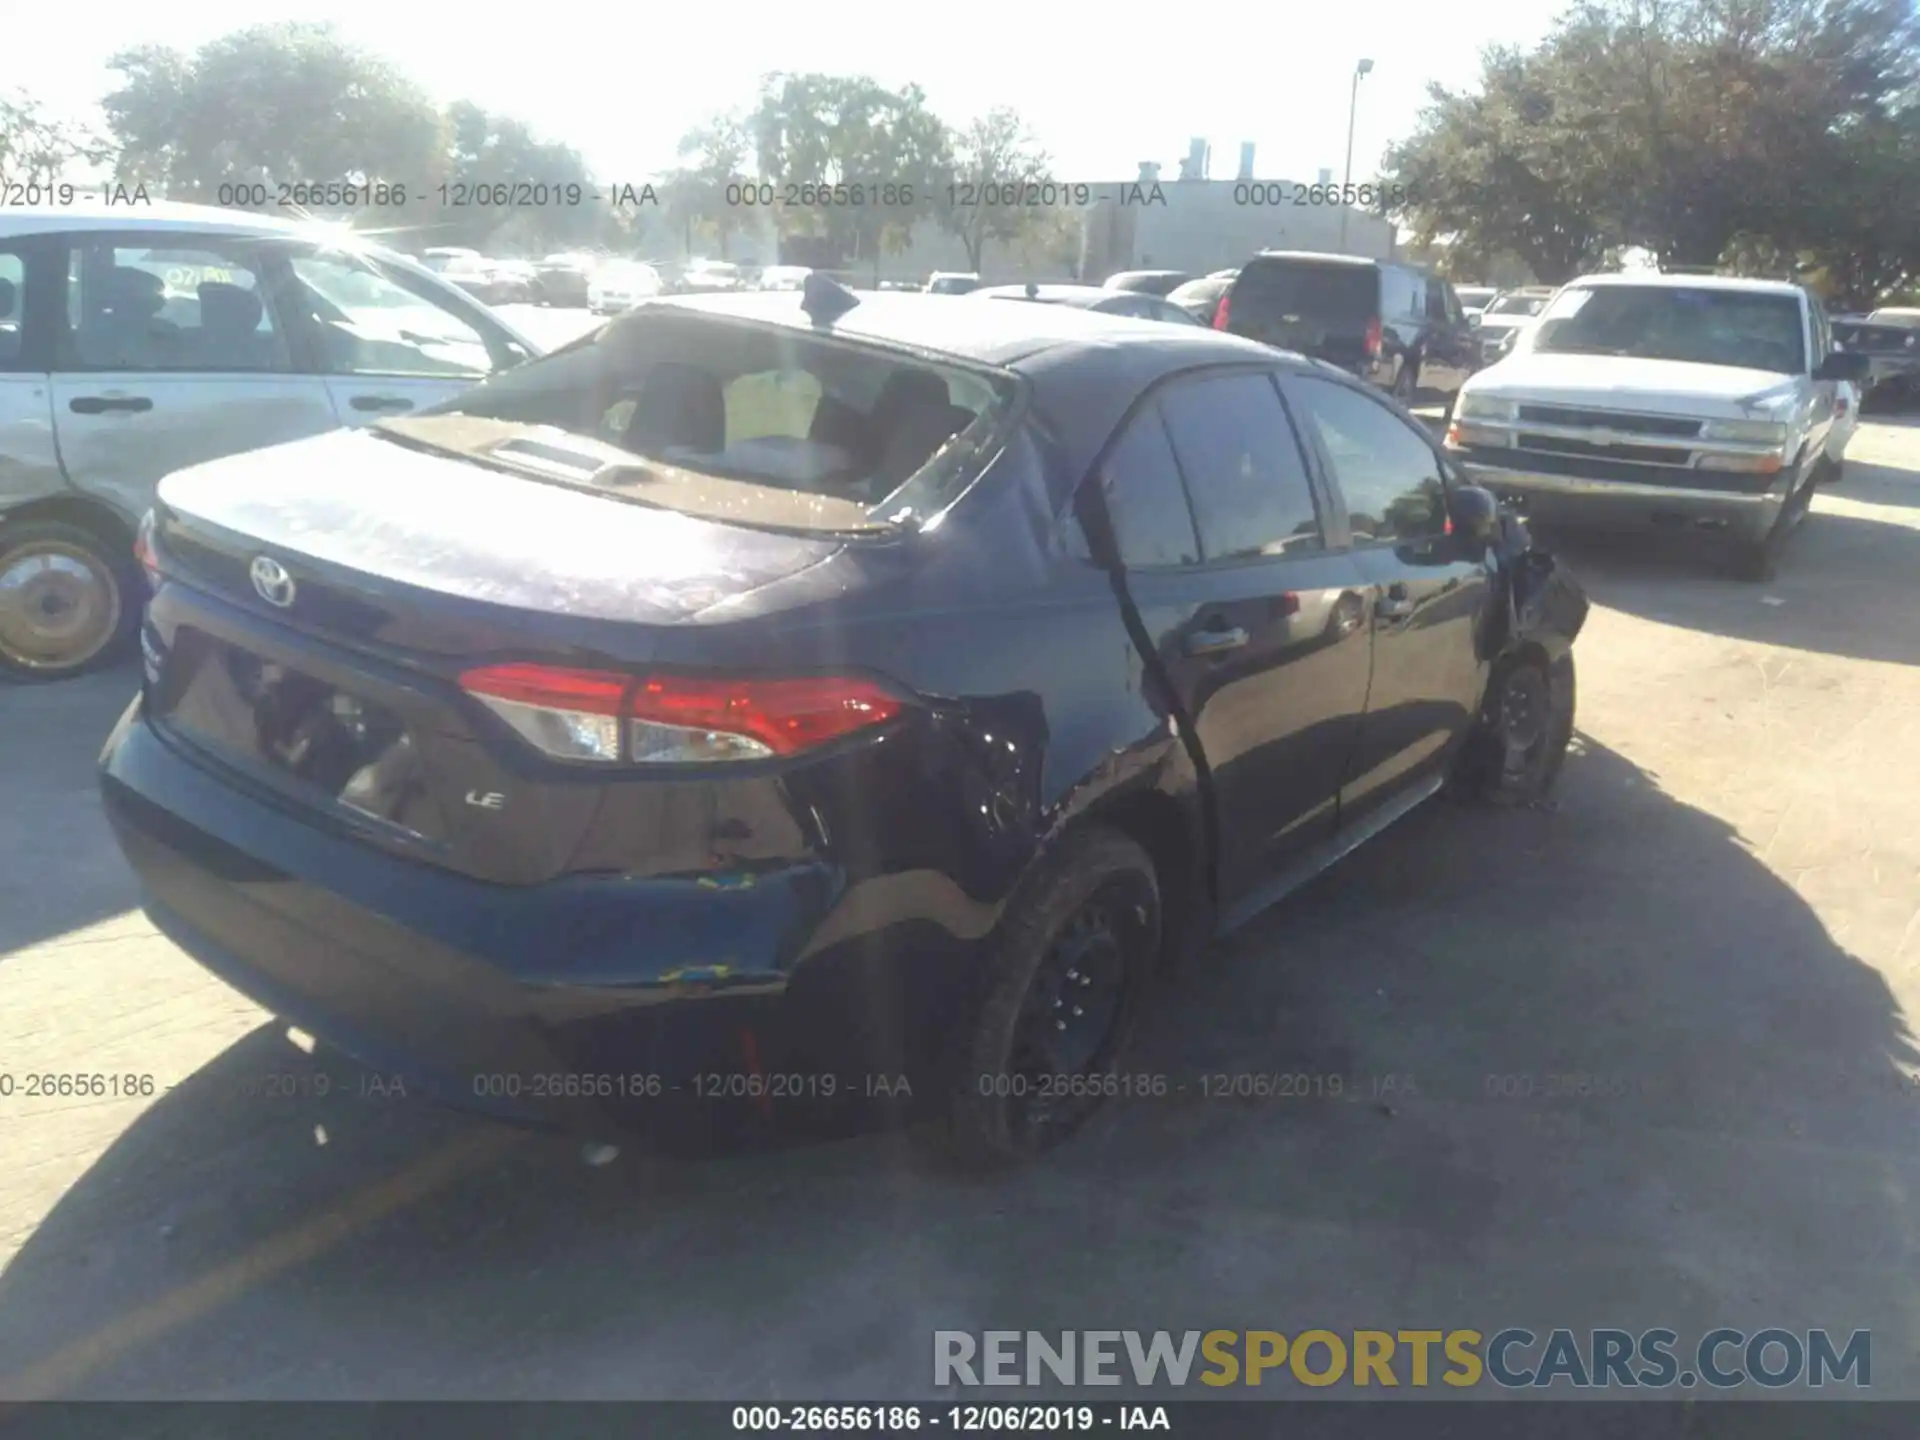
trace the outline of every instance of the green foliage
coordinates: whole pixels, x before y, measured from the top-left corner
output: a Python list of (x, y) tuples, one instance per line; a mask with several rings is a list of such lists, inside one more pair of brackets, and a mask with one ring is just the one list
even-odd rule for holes
[(1388, 170), (1415, 198), (1399, 215), (1423, 245), (1444, 237), (1463, 257), (1519, 256), (1542, 280), (1559, 281), (1603, 263), (1609, 251), (1643, 246), (1667, 264), (1809, 266), (1844, 272), (1841, 288), (1865, 296), (1920, 269), (1920, 131), (1920, 26), (1909, 0), (1594, 0), (1566, 11), (1542, 45), (1528, 53), (1496, 47), (1484, 53), (1479, 86), (1461, 94), (1434, 87), (1416, 133), (1389, 153)]

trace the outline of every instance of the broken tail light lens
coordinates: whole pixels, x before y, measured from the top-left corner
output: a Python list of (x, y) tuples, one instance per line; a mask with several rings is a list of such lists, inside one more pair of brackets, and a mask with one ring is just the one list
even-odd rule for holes
[(905, 708), (901, 699), (872, 680), (840, 676), (735, 679), (691, 676), (644, 676), (523, 664), (482, 667), (462, 674), (460, 684), (532, 745), (558, 760), (647, 765), (701, 763), (790, 757), (894, 719)]
[(1370, 359), (1377, 359), (1381, 352), (1383, 340), (1383, 328), (1380, 319), (1376, 317), (1369, 320), (1365, 333), (1364, 342), (1365, 354)]

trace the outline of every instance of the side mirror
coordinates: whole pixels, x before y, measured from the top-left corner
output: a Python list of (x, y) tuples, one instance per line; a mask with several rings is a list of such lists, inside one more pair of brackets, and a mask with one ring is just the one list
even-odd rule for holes
[(1813, 372), (1813, 379), (1825, 381), (1864, 381), (1870, 373), (1871, 361), (1870, 356), (1854, 351), (1835, 350), (1827, 355)]
[(1481, 326), (1483, 317), (1481, 312), (1474, 312), (1469, 314), (1467, 318), (1471, 328), (1478, 328)]
[(1462, 552), (1479, 556), (1498, 539), (1500, 534), (1499, 501), (1490, 491), (1476, 485), (1457, 485), (1447, 492), (1447, 508), (1452, 537)]

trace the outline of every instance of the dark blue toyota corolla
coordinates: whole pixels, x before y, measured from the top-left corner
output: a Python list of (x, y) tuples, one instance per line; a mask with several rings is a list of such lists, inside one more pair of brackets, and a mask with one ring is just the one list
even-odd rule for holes
[(433, 411), (184, 470), (165, 481), (140, 543), (155, 591), (142, 635), (144, 681), (102, 756), (104, 799), (157, 926), (200, 961), (292, 1024), (454, 1103), (595, 1132), (612, 1124), (760, 1122), (784, 1109), (930, 1117), (970, 1156), (1005, 1159), (1045, 1147), (1127, 1083), (1121, 1048), (1155, 977), (1445, 787), (1526, 802), (1552, 786), (1573, 726), (1572, 644), (1587, 611), (1579, 588), (1450, 464), (1408, 414), (1332, 369), (1226, 335), (1068, 310), (848, 292), (819, 279), (804, 292), (659, 301)]

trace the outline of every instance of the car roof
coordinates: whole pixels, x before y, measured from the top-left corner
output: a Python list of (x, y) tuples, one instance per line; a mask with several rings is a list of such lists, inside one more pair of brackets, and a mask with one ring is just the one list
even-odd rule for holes
[(1758, 293), (1797, 297), (1804, 293), (1802, 287), (1790, 281), (1716, 275), (1694, 275), (1656, 272), (1609, 272), (1579, 277), (1567, 283), (1567, 288), (1574, 286), (1594, 286), (1605, 287), (1628, 286)]
[(336, 236), (343, 227), (325, 222), (291, 220), (216, 207), (159, 201), (148, 205), (108, 205), (95, 201), (63, 206), (30, 206), (0, 210), (0, 235), (89, 231), (102, 229), (154, 231), (185, 230), (248, 236), (274, 235), (311, 236), (317, 232)]
[(1061, 460), (1074, 475), (1082, 474), (1140, 394), (1163, 378), (1208, 366), (1246, 364), (1305, 371), (1313, 367), (1303, 357), (1211, 329), (1108, 314), (1065, 304), (973, 304), (974, 296), (956, 297), (910, 292), (861, 292), (859, 303), (825, 327), (816, 327), (802, 309), (802, 296), (791, 292), (750, 292), (741, 294), (666, 297), (648, 302), (628, 318), (662, 306), (817, 333), (823, 328), (852, 339), (924, 352), (929, 360), (944, 358), (1010, 370), (1028, 381), (1047, 430), (1061, 446)]
[(1349, 265), (1355, 267), (1369, 267), (1392, 263), (1403, 264), (1403, 268), (1417, 268), (1410, 266), (1404, 266), (1403, 262), (1389, 262), (1372, 257), (1323, 252), (1272, 250), (1262, 250), (1249, 260), (1248, 264), (1258, 261), (1282, 260)]

